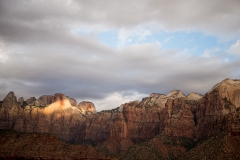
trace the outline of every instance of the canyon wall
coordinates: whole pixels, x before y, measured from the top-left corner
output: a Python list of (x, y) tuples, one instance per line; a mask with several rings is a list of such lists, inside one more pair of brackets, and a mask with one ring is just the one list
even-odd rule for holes
[(97, 144), (112, 141), (116, 141), (122, 150), (130, 146), (134, 143), (150, 139), (163, 132), (166, 136), (179, 137), (184, 137), (192, 139), (196, 139), (206, 137), (215, 134), (220, 131), (228, 131), (234, 134), (239, 134), (240, 86), (240, 80), (226, 79), (216, 85), (207, 93), (203, 96), (196, 93), (190, 93), (187, 97), (180, 90), (174, 90), (167, 95), (154, 93), (140, 101), (134, 101), (123, 104), (119, 107), (111, 110), (106, 111), (96, 112), (95, 105), (91, 102), (85, 101), (78, 103), (72, 98), (68, 97), (63, 94), (45, 95), (38, 98), (32, 97), (25, 101), (21, 96), (18, 100), (12, 91), (0, 103), (0, 129), (9, 129), (26, 132), (32, 132), (51, 133), (63, 140), (72, 141), (85, 141), (90, 140)]

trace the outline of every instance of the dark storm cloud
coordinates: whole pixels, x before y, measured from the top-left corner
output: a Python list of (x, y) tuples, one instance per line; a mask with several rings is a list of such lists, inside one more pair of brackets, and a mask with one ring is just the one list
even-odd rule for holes
[[(99, 100), (103, 105), (103, 98), (107, 101), (109, 97), (113, 99), (119, 96), (118, 92), (128, 99), (131, 94), (136, 97), (154, 92), (168, 93), (173, 89), (181, 89), (186, 95), (191, 91), (206, 93), (214, 84), (227, 77), (233, 77), (239, 69), (239, 60), (235, 59), (229, 62), (223, 62), (226, 57), (225, 53), (208, 57), (195, 56), (175, 50), (164, 51), (158, 43), (137, 44), (116, 49), (105, 45), (97, 40), (97, 32), (104, 30), (116, 30), (132, 28), (149, 23), (153, 24), (151, 29), (184, 30), (189, 31), (193, 30), (215, 35), (223, 39), (238, 36), (240, 32), (239, 1), (228, 1), (227, 5), (224, 1), (194, 1), (186, 3), (185, 1), (174, 1), (170, 3), (165, 1), (125, 1), (70, 1), (55, 0), (51, 1), (16, 0), (0, 0), (0, 7), (0, 88), (0, 99), (3, 99), (10, 90), (15, 91), (18, 97), (23, 96), (27, 98), (31, 96), (39, 97), (44, 94), (52, 94), (60, 92), (79, 100), (94, 99)], [(91, 30), (90, 34), (81, 33), (81, 28), (87, 28)]]

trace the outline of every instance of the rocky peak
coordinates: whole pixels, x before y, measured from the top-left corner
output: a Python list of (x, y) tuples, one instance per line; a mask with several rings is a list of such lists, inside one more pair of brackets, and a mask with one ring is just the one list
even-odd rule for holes
[(230, 105), (227, 104), (230, 102), (237, 108), (239, 108), (240, 106), (240, 79), (233, 79), (227, 78), (214, 86), (207, 94), (211, 94), (212, 93), (217, 92), (217, 93), (221, 98), (223, 100), (226, 107)]
[(196, 112), (197, 126), (197, 137), (199, 138), (208, 136), (214, 134), (218, 132), (224, 128), (226, 128), (226, 118), (227, 116), (232, 114), (237, 111), (238, 108), (240, 108), (240, 80), (235, 79), (237, 80), (230, 79), (228, 78), (217, 84), (207, 93), (204, 96), (199, 102), (199, 104)]
[(187, 97), (188, 100), (196, 100), (196, 101), (200, 100), (203, 96), (202, 95), (197, 93), (192, 92), (190, 93), (189, 94)]
[(77, 102), (75, 99), (68, 97), (67, 97), (69, 100), (72, 106), (77, 107), (78, 107)]
[(24, 105), (24, 99), (25, 98), (21, 97), (18, 99), (18, 103), (22, 106)]
[(67, 99), (66, 95), (65, 95), (61, 93), (55, 93), (53, 97), (53, 99), (52, 104), (54, 102), (61, 101)]
[(50, 95), (44, 95), (40, 97), (35, 101), (35, 105), (38, 106), (43, 106), (41, 107), (46, 106), (52, 103), (53, 101), (54, 96)]
[(15, 103), (17, 103), (17, 100), (15, 95), (13, 91), (9, 92), (7, 96), (3, 99), (3, 104), (7, 105), (8, 106), (9, 105), (10, 106)]
[(118, 111), (121, 112), (122, 112), (124, 107), (135, 107), (141, 102), (138, 100), (134, 100), (136, 101), (131, 101), (127, 103), (119, 105), (121, 106), (119, 108), (118, 106)]
[(240, 79), (233, 79), (227, 78), (222, 81), (213, 86), (211, 90), (208, 91), (208, 93), (209, 93), (215, 89), (220, 87), (223, 86), (239, 86), (240, 84)]
[(9, 99), (16, 100), (16, 97), (13, 91), (10, 91), (6, 97), (3, 99)]
[(149, 96), (151, 97), (155, 97), (162, 96), (160, 95), (166, 96), (166, 95), (158, 93), (153, 93)]
[(185, 95), (179, 90), (173, 90), (166, 96), (169, 97), (174, 98), (178, 98), (185, 97)]
[(79, 103), (78, 108), (83, 112), (81, 113), (86, 114), (87, 112), (96, 113), (96, 109), (93, 103), (88, 101), (83, 101)]
[(26, 104), (29, 105), (34, 105), (34, 103), (36, 100), (36, 98), (34, 97), (30, 97), (30, 98), (26, 100)]

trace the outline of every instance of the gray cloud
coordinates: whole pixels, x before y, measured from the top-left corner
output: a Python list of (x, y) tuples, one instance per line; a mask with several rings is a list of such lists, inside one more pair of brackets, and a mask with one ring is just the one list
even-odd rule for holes
[(26, 25), (55, 29), (53, 28), (78, 28), (79, 24), (88, 26), (86, 27), (97, 25), (104, 27), (116, 27), (114, 28), (123, 27), (135, 27), (135, 26), (151, 22), (155, 22), (157, 26), (163, 27), (169, 30), (185, 30), (186, 28), (189, 30), (200, 30), (208, 34), (215, 34), (221, 36), (235, 36), (240, 33), (240, 19), (238, 15), (240, 14), (240, 2), (237, 0), (231, 0), (227, 2), (223, 0), (213, 0), (210, 2), (206, 0), (200, 1), (194, 1), (190, 2), (186, 0), (181, 0), (183, 1), (176, 0), (169, 2), (162, 0), (154, 0), (142, 1), (134, 0), (130, 2), (125, 0), (121, 1), (114, 1), (110, 0), (100, 1), (91, 0), (85, 1), (77, 1), (71, 0), (67, 1), (55, 0), (46, 2), (44, 1), (33, 1), (29, 0), (21, 1), (5, 1), (1, 0), (1, 5), (0, 12), (2, 16), (1, 21), (4, 20), (18, 21)]
[[(173, 89), (181, 89), (186, 95), (191, 91), (205, 93), (216, 83), (227, 77), (239, 76), (238, 71), (240, 67), (238, 58), (225, 63), (226, 53), (218, 54), (207, 58), (193, 55), (175, 50), (164, 51), (158, 43), (150, 43), (139, 45), (132, 45), (118, 49), (112, 48), (98, 41), (94, 32), (110, 29), (114, 30), (132, 28), (142, 25), (151, 24), (152, 30), (161, 28), (169, 30), (199, 30), (207, 34), (217, 35), (222, 38), (226, 38), (239, 36), (240, 30), (240, 6), (239, 1), (228, 1), (227, 5), (224, 1), (195, 1), (186, 3), (185, 1), (175, 1), (170, 3), (165, 1), (127, 1), (64, 1), (33, 1), (29, 0), (23, 1), (8, 1), (0, 0), (0, 44), (1, 48), (0, 57), (0, 99), (4, 98), (9, 91), (14, 90), (18, 96), (28, 97), (33, 96), (39, 97), (44, 94), (52, 94), (60, 92), (79, 100), (93, 99), (104, 105), (103, 100), (109, 100), (108, 96), (122, 94), (122, 98), (137, 97), (154, 92), (168, 93)], [(90, 28), (91, 34), (76, 34), (75, 32), (82, 28)]]

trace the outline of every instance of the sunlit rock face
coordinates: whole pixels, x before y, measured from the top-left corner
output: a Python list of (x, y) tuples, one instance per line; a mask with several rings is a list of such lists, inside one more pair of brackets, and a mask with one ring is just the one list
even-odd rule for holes
[(174, 98), (178, 98), (185, 97), (185, 95), (179, 90), (174, 90), (170, 92), (167, 96), (168, 97)]
[(77, 107), (81, 110), (83, 114), (90, 113), (96, 113), (96, 109), (93, 103), (88, 101), (83, 101), (79, 103)]
[[(21, 106), (16, 100), (16, 98), (13, 92), (10, 92), (4, 99), (1, 106), (0, 111), (1, 123), (1, 129), (12, 129), (20, 131), (29, 132), (54, 133), (53, 134), (63, 139), (68, 140), (83, 138), (78, 136), (83, 134), (81, 128), (82, 125), (85, 120), (85, 118), (79, 109), (71, 105), (70, 101), (65, 95), (61, 94), (56, 94), (53, 96), (42, 96), (37, 100), (34, 98), (30, 98), (28, 102), (27, 102), (25, 106)], [(34, 105), (37, 104), (38, 106)]]
[(77, 107), (78, 107), (77, 101), (75, 99), (68, 97), (67, 97), (70, 102), (72, 106)]
[(193, 100), (197, 101), (201, 99), (203, 96), (202, 95), (197, 93), (191, 92), (191, 94), (190, 92), (188, 96), (187, 94), (187, 100)]

